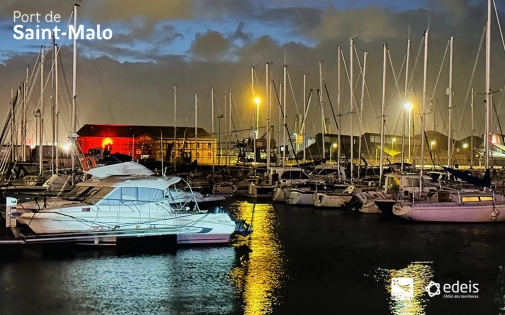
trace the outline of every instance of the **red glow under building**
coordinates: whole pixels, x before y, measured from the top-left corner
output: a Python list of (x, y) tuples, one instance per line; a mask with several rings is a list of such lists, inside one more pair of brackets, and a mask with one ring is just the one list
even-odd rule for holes
[(96, 125), (86, 124), (77, 132), (78, 136), (78, 143), (82, 151), (87, 155), (90, 149), (100, 149), (111, 154), (116, 153), (131, 155), (133, 152), (134, 159), (145, 159), (149, 158), (157, 160), (166, 160), (176, 157), (186, 157), (190, 159), (198, 158), (200, 163), (204, 163), (212, 159), (212, 155), (216, 152), (216, 142), (207, 131), (202, 128), (197, 128), (197, 135), (195, 143), (195, 129), (191, 127), (145, 126), (133, 125)]

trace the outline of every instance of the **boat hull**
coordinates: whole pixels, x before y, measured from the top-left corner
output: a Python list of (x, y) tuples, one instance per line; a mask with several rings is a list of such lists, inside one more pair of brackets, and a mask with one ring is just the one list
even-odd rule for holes
[(392, 210), (394, 214), (404, 219), (414, 221), (437, 222), (455, 222), (468, 223), (491, 222), (501, 222), (505, 221), (505, 204), (492, 205), (492, 203), (485, 205), (468, 205), (449, 202), (445, 203), (418, 203), (413, 205), (401, 204), (394, 205)]

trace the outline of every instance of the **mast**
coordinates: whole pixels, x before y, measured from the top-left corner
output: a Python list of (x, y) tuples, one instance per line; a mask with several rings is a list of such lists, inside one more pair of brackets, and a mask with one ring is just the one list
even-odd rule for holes
[(449, 87), (448, 91), (449, 95), (448, 110), (449, 108), (448, 129), (448, 151), (447, 155), (448, 167), (452, 166), (451, 160), (452, 132), (452, 96), (453, 90), (452, 92), (453, 84), (453, 48), (454, 38), (452, 35), (450, 38), (450, 48), (449, 81)]
[(486, 103), (485, 138), (485, 168), (488, 169), (489, 167), (489, 136), (490, 128), (489, 126), (490, 122), (491, 102), (490, 95), (491, 91), (490, 82), (490, 77), (491, 73), (490, 68), (490, 52), (491, 30), (491, 0), (488, 0), (487, 22), (486, 31), (486, 93)]
[(471, 104), (471, 126), (470, 153), (470, 168), (473, 168), (474, 147), (474, 143), (473, 140), (475, 130), (474, 127), (474, 97), (475, 93), (474, 88), (472, 85)]
[[(322, 63), (320, 60), (319, 65), (319, 81), (320, 85), (319, 94), (319, 99), (321, 111), (322, 127), (322, 159), (325, 160), (325, 135), (326, 133), (324, 112), (323, 101), (323, 92), (322, 94), (323, 88), (323, 82), (322, 67)], [(330, 159), (331, 161), (331, 156)]]
[[(10, 158), (12, 163), (16, 162), (15, 161), (15, 152), (14, 154), (15, 148), (14, 144), (15, 140), (15, 135), (14, 137), (15, 131), (15, 118), (14, 120), (15, 114), (15, 103), (14, 92), (12, 88), (11, 90), (11, 109), (10, 107), (11, 115), (11, 119), (10, 146)], [(19, 89), (18, 91), (18, 96), (19, 94)]]
[[(214, 106), (214, 90), (215, 89), (211, 88), (211, 106), (212, 126), (212, 135), (211, 139), (212, 143), (212, 148), (214, 148), (215, 128), (215, 122), (214, 117), (215, 113)], [(213, 152), (212, 157), (212, 173), (215, 173), (215, 152)]]
[[(403, 120), (402, 137), (401, 160), (401, 173), (404, 169), (405, 153), (404, 155), (405, 147), (405, 132), (406, 120), (407, 120), (406, 116), (407, 110), (409, 115), (408, 119), (410, 120), (410, 111), (412, 110), (407, 108), (407, 104), (409, 104), (408, 99), (408, 82), (409, 70), (410, 48), (411, 41), (410, 34), (410, 28), (409, 28), (407, 44), (406, 66), (405, 79), (404, 97), (405, 101), (405, 105), (403, 108)], [(411, 143), (410, 122), (408, 125), (408, 153), (409, 163), (411, 163), (411, 158), (410, 153), (411, 147)]]
[(423, 185), (422, 181), (424, 169), (424, 145), (426, 140), (425, 131), (425, 122), (426, 100), (427, 87), (426, 84), (427, 77), (428, 57), (428, 48), (429, 28), (425, 32), (424, 60), (423, 75), (423, 93), (422, 100), (421, 119), (422, 123), (421, 130), (421, 150), (420, 154), (421, 158), (420, 181), (420, 194), (422, 191)]
[(353, 59), (354, 45), (354, 41), (351, 37), (350, 42), (350, 111), (351, 115), (350, 120), (350, 170), (351, 184), (353, 181), (353, 160), (354, 158), (353, 153), (354, 149), (353, 128), (353, 111), (354, 107), (353, 105), (354, 101), (353, 84)]
[[(224, 140), (226, 144), (228, 137), (228, 130), (227, 126), (228, 118), (228, 112), (227, 114), (228, 108), (228, 100), (227, 102), (228, 97), (225, 93), (224, 100), (224, 131), (225, 135)], [(228, 166), (229, 166), (229, 149), (225, 161), (225, 165)], [(221, 152), (222, 154), (222, 149)], [(222, 114), (221, 116), (223, 116)]]
[(286, 155), (286, 107), (287, 91), (286, 86), (287, 88), (287, 67), (286, 62), (283, 67), (283, 167), (285, 167)]
[(385, 121), (385, 106), (386, 84), (386, 68), (387, 52), (387, 48), (388, 50), (387, 44), (383, 44), (383, 66), (382, 91), (381, 114), (381, 136), (380, 141), (381, 139), (380, 161), (379, 182), (382, 182), (383, 174), (383, 169), (384, 149), (384, 137), (385, 125), (384, 127)]
[[(228, 106), (229, 104), (228, 111), (228, 149), (227, 162), (227, 166), (230, 166), (231, 162), (231, 151), (232, 131), (232, 91), (230, 88), (228, 91)], [(226, 107), (226, 101), (225, 103), (225, 109)]]
[(44, 48), (42, 45), (41, 50), (40, 73), (40, 112), (39, 135), (39, 174), (42, 178), (43, 176), (43, 115), (44, 103), (43, 99), (44, 95), (44, 83), (43, 85), (44, 77)]
[[(257, 128), (256, 118), (253, 119), (255, 119), (255, 125), (253, 135), (253, 156), (254, 154), (253, 160), (256, 168), (256, 146)], [(252, 96), (253, 100), (254, 100), (256, 96), (254, 88), (254, 66), (251, 66), (251, 84)], [(255, 109), (255, 117), (258, 115), (256, 111), (258, 109)]]
[(27, 97), (28, 89), (29, 71), (29, 67), (27, 64), (25, 78), (23, 86), (23, 95), (22, 112), (21, 133), (22, 155), (22, 160), (26, 162), (26, 109)]
[(59, 48), (56, 44), (55, 46), (56, 50), (54, 74), (55, 74), (55, 94), (54, 102), (55, 106), (54, 110), (55, 124), (55, 160), (56, 168), (55, 170), (57, 174), (59, 170), (59, 152), (58, 147), (59, 143), (58, 139), (59, 133), (59, 123), (58, 118), (59, 114), (58, 93), (58, 88), (59, 84), (58, 79), (58, 66)]
[(173, 125), (174, 133), (174, 145), (173, 143), (174, 157), (173, 163), (174, 165), (174, 176), (176, 173), (176, 169), (177, 153), (176, 149), (177, 135), (177, 124), (176, 120), (177, 108), (177, 85), (175, 84), (173, 85), (174, 103), (174, 127)]
[(337, 95), (337, 104), (338, 126), (338, 142), (337, 153), (338, 177), (339, 183), (341, 180), (340, 160), (341, 158), (341, 131), (342, 127), (341, 122), (341, 62), (342, 48), (339, 44), (337, 52), (338, 53), (337, 60), (337, 90), (338, 88)]
[[(364, 100), (365, 88), (366, 68), (367, 54), (368, 54), (365, 50), (364, 54), (364, 58), (362, 76), (361, 98), (360, 103), (360, 111), (359, 122), (360, 128), (361, 130), (361, 126), (363, 126), (363, 121), (362, 123), (363, 118)], [(358, 172), (358, 179), (360, 175), (361, 160), (362, 138), (361, 136), (359, 137), (358, 152), (359, 157)], [(360, 135), (362, 134), (362, 131), (360, 130)]]
[(164, 176), (164, 162), (163, 145), (163, 133), (161, 128), (160, 131), (160, 145), (161, 163), (161, 175)]
[(198, 111), (198, 96), (196, 92), (195, 92), (194, 96), (195, 110), (195, 125), (194, 129), (195, 149), (195, 156), (197, 160), (198, 158), (198, 117), (197, 113)]
[[(74, 147), (72, 151), (71, 166), (72, 172), (75, 168), (75, 158), (74, 154), (79, 151), (77, 151), (76, 142), (77, 138), (76, 129), (76, 117), (77, 87), (76, 83), (77, 69), (77, 36), (74, 36), (73, 41), (73, 81), (72, 88), (73, 86), (72, 97), (72, 136), (71, 134), (72, 143)], [(77, 30), (78, 4), (74, 4), (74, 30)], [(72, 184), (74, 184), (74, 176), (72, 176)], [(41, 117), (41, 123), (42, 121), (42, 115)], [(132, 154), (133, 157), (133, 151)]]
[(51, 155), (51, 174), (54, 175), (55, 173), (55, 154), (56, 132), (56, 128), (55, 105), (55, 75), (56, 51), (54, 32), (52, 35), (52, 56), (51, 79), (51, 83), (52, 87), (51, 96), (51, 119), (52, 127), (51, 125), (52, 132)]
[(303, 133), (302, 135), (303, 139), (303, 163), (306, 163), (306, 146), (307, 148), (306, 141), (306, 133), (305, 124), (307, 108), (306, 89), (306, 73), (304, 73), (303, 76), (303, 131), (302, 129)]
[(266, 163), (267, 169), (269, 168), (270, 164), (270, 105), (267, 100), (270, 100), (269, 93), (269, 84), (270, 86), (269, 77), (269, 62), (266, 62), (266, 67), (265, 65), (266, 72), (265, 77), (266, 75), (265, 88), (265, 99), (266, 115), (267, 119), (266, 117), (267, 139), (267, 153), (266, 157), (267, 159)]

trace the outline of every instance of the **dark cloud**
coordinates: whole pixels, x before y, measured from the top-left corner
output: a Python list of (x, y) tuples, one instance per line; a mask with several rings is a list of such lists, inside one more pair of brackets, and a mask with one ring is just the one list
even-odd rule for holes
[(197, 34), (191, 46), (191, 53), (198, 59), (206, 61), (214, 61), (223, 59), (231, 45), (227, 38), (226, 38), (220, 33), (216, 31), (208, 31), (207, 33), (201, 34)]

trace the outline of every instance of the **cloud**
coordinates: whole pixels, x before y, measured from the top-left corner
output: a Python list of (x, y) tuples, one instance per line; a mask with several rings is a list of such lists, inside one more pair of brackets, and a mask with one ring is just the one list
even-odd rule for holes
[(198, 59), (209, 61), (214, 61), (223, 59), (231, 45), (229, 41), (220, 33), (216, 31), (208, 31), (207, 33), (201, 34), (200, 33), (195, 36), (195, 40), (192, 42), (191, 49), (191, 53)]

